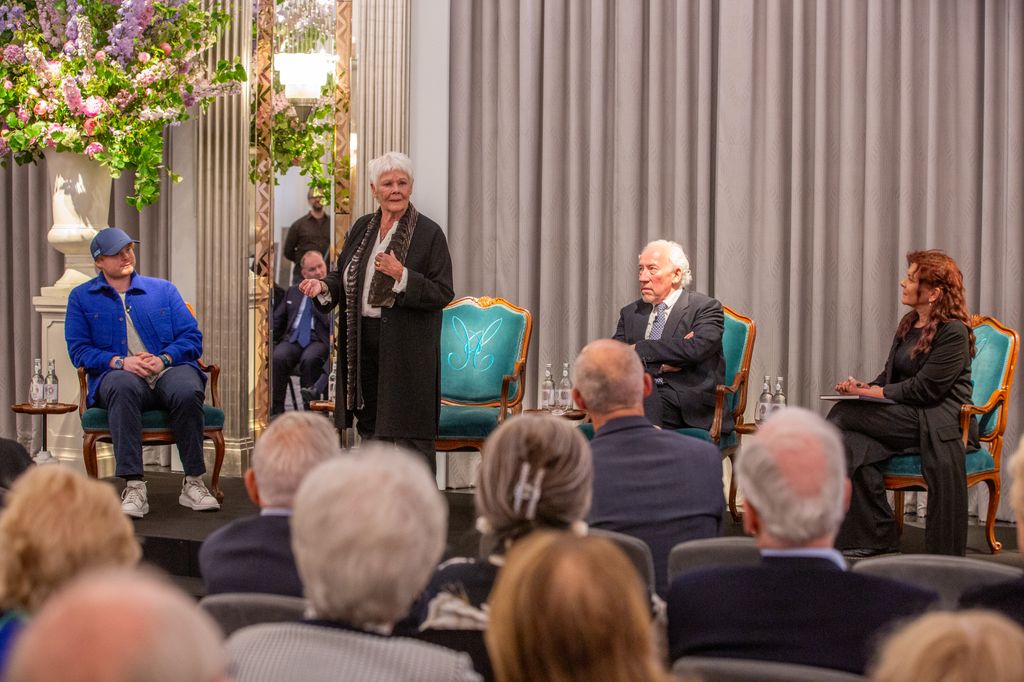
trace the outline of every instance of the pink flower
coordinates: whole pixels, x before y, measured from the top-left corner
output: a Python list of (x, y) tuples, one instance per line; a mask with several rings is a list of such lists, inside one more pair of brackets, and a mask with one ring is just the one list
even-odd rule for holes
[(105, 102), (101, 97), (95, 96), (90, 96), (84, 101), (83, 112), (87, 117), (93, 117), (101, 113), (103, 107)]
[(164, 52), (166, 56), (170, 56), (172, 51), (171, 46), (166, 42), (164, 42), (159, 45), (160, 49)]
[(38, 116), (42, 116), (46, 114), (47, 110), (47, 103), (43, 100), (38, 100), (33, 108), (34, 113)]
[(94, 118), (88, 118), (83, 124), (83, 129), (86, 135), (89, 136), (93, 135), (93, 133), (97, 125), (97, 120)]
[(19, 106), (17, 112), (17, 116), (18, 120), (22, 123), (27, 123), (30, 117), (29, 111), (23, 106)]
[(151, 57), (149, 53), (143, 51), (138, 54), (137, 58), (140, 63), (145, 63), (149, 61)]
[(98, 142), (91, 142), (84, 150), (85, 154), (92, 158), (98, 153), (105, 151), (103, 145)]
[(34, 86), (30, 86), (27, 91), (27, 94), (33, 97), (37, 97), (39, 96), (39, 92)]
[(13, 82), (8, 79), (4, 81), (3, 85), (4, 89), (9, 90), (13, 89)]
[(106, 60), (106, 53), (102, 50), (98, 50), (95, 54), (94, 56), (95, 60), (102, 62)]

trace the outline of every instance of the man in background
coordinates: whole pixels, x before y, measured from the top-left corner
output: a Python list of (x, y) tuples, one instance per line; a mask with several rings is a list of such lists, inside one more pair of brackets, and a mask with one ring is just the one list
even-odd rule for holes
[(300, 260), (301, 256), (309, 251), (315, 251), (326, 257), (331, 242), (330, 229), (330, 221), (324, 209), (323, 201), (318, 192), (311, 188), (306, 195), (310, 208), (308, 213), (298, 219), (289, 227), (282, 252), (285, 258), (293, 262), (293, 273), (292, 284), (298, 284), (302, 279), (302, 265)]

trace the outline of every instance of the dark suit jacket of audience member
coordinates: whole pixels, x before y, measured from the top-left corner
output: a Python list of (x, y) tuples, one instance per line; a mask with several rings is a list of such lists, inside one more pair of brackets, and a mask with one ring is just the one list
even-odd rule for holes
[[(280, 304), (275, 306), (273, 313), (273, 329), (275, 343), (287, 342), (291, 335), (292, 328), (299, 311), (301, 303), (305, 297), (296, 286), (292, 286), (286, 292)], [(332, 321), (332, 314), (320, 312), (311, 300), (306, 304), (312, 306), (312, 313), (314, 324), (311, 336), (311, 341), (325, 344), (329, 346)]]
[(594, 472), (592, 505), (589, 520), (591, 526), (623, 533), (644, 540), (651, 550), (654, 562), (657, 592), (663, 597), (667, 591), (667, 563), (671, 548), (682, 541), (719, 536), (724, 508), (721, 455), (718, 449), (707, 442), (670, 431), (657, 429), (645, 417), (629, 416), (614, 419), (603, 425), (591, 442)]
[(732, 566), (698, 570), (682, 574), (672, 582), (668, 599), (668, 630), (670, 653), (673, 661), (683, 656), (706, 656), (764, 660), (823, 667), (862, 674), (879, 641), (898, 621), (921, 613), (937, 601), (937, 593), (888, 579), (841, 570), (834, 562), (824, 558), (765, 558), (756, 566)]
[(1011, 581), (975, 588), (964, 593), (960, 599), (960, 608), (980, 608), (993, 610), (1003, 614), (1024, 626), (1024, 578), (1019, 578)]
[[(683, 422), (688, 426), (710, 430), (714, 415), (716, 385), (724, 382), (725, 362), (722, 341), (724, 326), (724, 313), (720, 302), (703, 294), (684, 289), (671, 310), (660, 340), (645, 340), (645, 331), (654, 306), (639, 299), (621, 309), (614, 339), (636, 345), (636, 349), (648, 372), (664, 379), (664, 385), (656, 388), (652, 394), (667, 395), (670, 403), (679, 405)], [(644, 402), (647, 415), (655, 424), (662, 424), (656, 401), (649, 400)], [(722, 433), (731, 433), (734, 427), (731, 413), (723, 416)], [(680, 367), (681, 371), (661, 374), (660, 368), (664, 364)], [(691, 332), (695, 335), (690, 339), (684, 339)]]
[(236, 520), (217, 530), (204, 541), (199, 551), (199, 564), (208, 594), (236, 592), (256, 592), (303, 597), (303, 592), (292, 551), (290, 537), (290, 516), (262, 515)]

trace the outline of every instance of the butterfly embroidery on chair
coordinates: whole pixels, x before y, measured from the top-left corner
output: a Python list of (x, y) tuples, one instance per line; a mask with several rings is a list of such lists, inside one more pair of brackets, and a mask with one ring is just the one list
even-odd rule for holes
[(487, 371), (494, 363), (494, 354), (483, 354), (483, 349), (496, 335), (502, 324), (502, 319), (494, 320), (484, 331), (470, 331), (465, 323), (459, 316), (455, 315), (452, 319), (452, 326), (455, 333), (463, 345), (464, 358), (460, 358), (455, 352), (449, 353), (446, 359), (449, 366), (456, 371), (460, 371), (470, 366), (476, 371)]

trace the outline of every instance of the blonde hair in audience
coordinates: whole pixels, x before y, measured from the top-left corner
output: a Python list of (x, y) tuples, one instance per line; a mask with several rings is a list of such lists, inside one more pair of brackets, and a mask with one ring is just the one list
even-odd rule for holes
[(578, 430), (561, 417), (543, 416), (518, 416), (507, 420), (493, 432), (484, 444), (481, 465), (478, 471), (475, 504), (477, 515), (484, 520), (487, 534), (500, 541), (511, 542), (536, 528), (568, 528), (586, 518), (590, 508), (593, 471), (589, 444)]
[(566, 532), (537, 531), (510, 548), (507, 563), (500, 572), (489, 602), (490, 618), (485, 640), (498, 682), (517, 682), (523, 680), (610, 682), (622, 680), (639, 681), (667, 680), (667, 675), (658, 658), (653, 638), (650, 613), (645, 590), (634, 567), (622, 552), (609, 541), (595, 536), (580, 537)]
[(306, 597), (318, 617), (348, 622), (359, 627), (389, 626), (406, 614), (412, 601), (426, 585), (443, 553), (446, 538), (448, 509), (423, 459), (395, 446), (365, 442), (357, 452), (325, 461), (308, 474), (297, 493), (292, 522), (292, 546)]
[(969, 610), (958, 612), (935, 612), (924, 615), (900, 629), (884, 642), (871, 679), (877, 682), (903, 682), (907, 680), (918, 682), (1016, 682), (1024, 678), (1024, 630), (1005, 616), (989, 611)]
[(67, 467), (49, 465), (32, 467), (16, 481), (8, 494), (6, 507), (0, 517), (0, 606), (33, 612), (58, 588), (85, 569), (103, 566), (126, 566), (135, 564), (142, 554), (131, 524), (122, 511), (116, 491), (111, 485), (91, 479)]
[(322, 415), (311, 412), (291, 411), (277, 416), (256, 442), (253, 455), (252, 466), (259, 492), (261, 504), (268, 507), (291, 508), (296, 491), (307, 473), (324, 459), (341, 454), (338, 434), (333, 424)]

